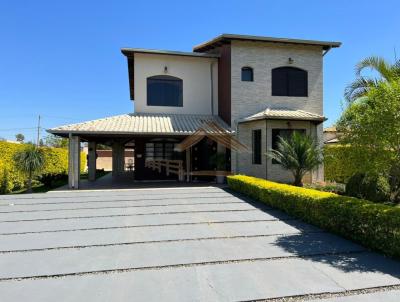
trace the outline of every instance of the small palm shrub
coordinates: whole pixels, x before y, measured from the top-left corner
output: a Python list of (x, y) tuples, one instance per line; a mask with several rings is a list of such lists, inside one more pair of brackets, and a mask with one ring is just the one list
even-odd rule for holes
[(268, 155), (269, 156), (285, 169), (292, 172), (294, 179), (294, 185), (302, 187), (303, 185), (302, 179), (307, 172), (309, 172), (319, 166), (322, 162), (321, 150), (317, 145), (314, 139), (307, 135), (297, 132), (295, 132), (288, 138), (279, 137), (276, 151), (272, 149)]
[(27, 184), (28, 192), (32, 192), (32, 181), (33, 177), (37, 175), (44, 168), (45, 160), (44, 154), (42, 150), (32, 145), (27, 145), (24, 149), (17, 152), (14, 156), (15, 165), (18, 170), (26, 175), (27, 179)]

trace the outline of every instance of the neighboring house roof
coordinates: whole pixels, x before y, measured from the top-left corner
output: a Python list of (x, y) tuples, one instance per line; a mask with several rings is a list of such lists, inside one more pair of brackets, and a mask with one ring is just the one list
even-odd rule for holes
[(165, 50), (146, 49), (138, 48), (122, 48), (121, 50), (122, 54), (123, 54), (128, 57), (133, 55), (135, 53), (155, 54), (159, 55), (163, 55), (184, 56), (197, 57), (212, 58), (216, 58), (221, 57), (217, 54), (202, 53), (190, 52), (177, 51)]
[(331, 127), (324, 128), (324, 130), (322, 131), (327, 132), (337, 132), (337, 130), (335, 126), (331, 126)]
[(340, 141), (339, 140), (338, 138), (334, 138), (330, 140), (323, 142), (326, 144), (336, 144)]
[(279, 38), (260, 36), (243, 35), (231, 34), (223, 34), (208, 41), (198, 45), (192, 49), (196, 52), (202, 52), (220, 45), (220, 44), (229, 42), (233, 40), (251, 41), (277, 43), (292, 44), (307, 45), (322, 46), (323, 50), (328, 50), (335, 47), (340, 47), (341, 43), (339, 42), (325, 41), (309, 40), (297, 39), (283, 38)]
[(55, 134), (115, 134), (162, 135), (188, 135), (194, 133), (204, 122), (211, 121), (216, 123), (228, 133), (232, 132), (229, 126), (217, 116), (209, 115), (174, 114), (160, 114), (138, 113), (126, 114), (100, 119), (80, 123), (61, 126), (46, 130), (49, 132)]
[(261, 111), (249, 116), (238, 121), (241, 122), (246, 122), (263, 119), (268, 119), (289, 120), (301, 120), (321, 122), (325, 121), (326, 119), (325, 117), (320, 115), (301, 110), (295, 110), (283, 108), (266, 108), (265, 110)]

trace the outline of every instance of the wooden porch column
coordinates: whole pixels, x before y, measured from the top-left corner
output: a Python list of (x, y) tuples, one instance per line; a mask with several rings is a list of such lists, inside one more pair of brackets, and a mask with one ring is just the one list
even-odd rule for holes
[[(223, 145), (219, 143), (217, 143), (217, 153), (219, 154), (223, 154), (226, 158), (226, 147)], [(226, 161), (225, 163), (225, 168), (224, 166), (223, 170), (226, 170)], [(219, 170), (218, 168), (217, 170)]]
[(79, 136), (73, 136), (71, 133), (69, 136), (69, 150), (68, 173), (68, 185), (69, 189), (79, 189), (80, 173), (80, 140)]
[(191, 163), (191, 153), (190, 149), (192, 148), (188, 148), (187, 150), (186, 148), (186, 181), (189, 182), (190, 182)]
[(95, 181), (96, 177), (96, 142), (92, 141), (91, 140), (88, 144), (88, 180), (91, 181)]
[(125, 160), (124, 155), (125, 148), (123, 143), (118, 142), (114, 142), (112, 146), (112, 176), (116, 176), (120, 175), (124, 172)]

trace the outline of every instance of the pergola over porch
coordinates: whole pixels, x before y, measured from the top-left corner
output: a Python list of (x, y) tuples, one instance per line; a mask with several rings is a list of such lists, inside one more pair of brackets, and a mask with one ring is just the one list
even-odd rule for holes
[(115, 178), (124, 173), (125, 168), (124, 157), (125, 145), (134, 141), (138, 152), (135, 156), (135, 161), (138, 160), (135, 164), (144, 166), (144, 142), (151, 140), (155, 141), (160, 140), (175, 141), (179, 143), (189, 136), (196, 132), (200, 127), (206, 123), (211, 123), (215, 124), (227, 134), (232, 135), (230, 127), (217, 116), (211, 115), (166, 114), (131, 113), (74, 124), (66, 125), (46, 130), (50, 133), (63, 137), (69, 138), (69, 159), (68, 174), (69, 180), (68, 184), (70, 189), (79, 189), (80, 177), (80, 144), (83, 141), (88, 143), (88, 179), (91, 181), (95, 180), (96, 170), (96, 144), (105, 144), (111, 146), (112, 150), (112, 173)]

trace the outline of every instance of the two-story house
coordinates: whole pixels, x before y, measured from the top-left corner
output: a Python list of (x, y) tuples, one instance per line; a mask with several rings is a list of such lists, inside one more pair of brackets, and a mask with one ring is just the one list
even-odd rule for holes
[[(331, 48), (340, 47), (340, 42), (317, 41), (224, 34), (194, 47), (193, 52), (167, 51), (132, 48), (122, 48), (122, 52), (127, 58), (128, 66), (130, 97), (135, 104), (135, 113), (122, 115), (49, 129), (50, 133), (70, 138), (70, 187), (78, 188), (79, 184), (79, 141), (89, 141), (89, 178), (93, 180), (96, 165), (95, 152), (97, 143), (112, 145), (113, 151), (113, 175), (124, 173), (124, 146), (133, 147), (135, 156), (135, 180), (171, 178), (160, 169), (151, 169), (145, 162), (156, 159), (181, 161), (186, 177), (190, 171), (207, 171), (215, 168), (211, 158), (217, 152), (225, 152), (226, 168), (235, 173), (241, 173), (283, 182), (291, 182), (291, 175), (266, 156), (267, 152), (275, 147), (279, 136), (288, 136), (294, 131), (300, 131), (313, 136), (322, 143), (323, 103), (323, 57)], [(206, 137), (184, 152), (176, 152), (175, 146), (196, 131), (207, 121), (211, 121), (249, 148), (243, 151), (231, 151)], [(307, 176), (309, 181), (323, 180), (323, 166)]]

